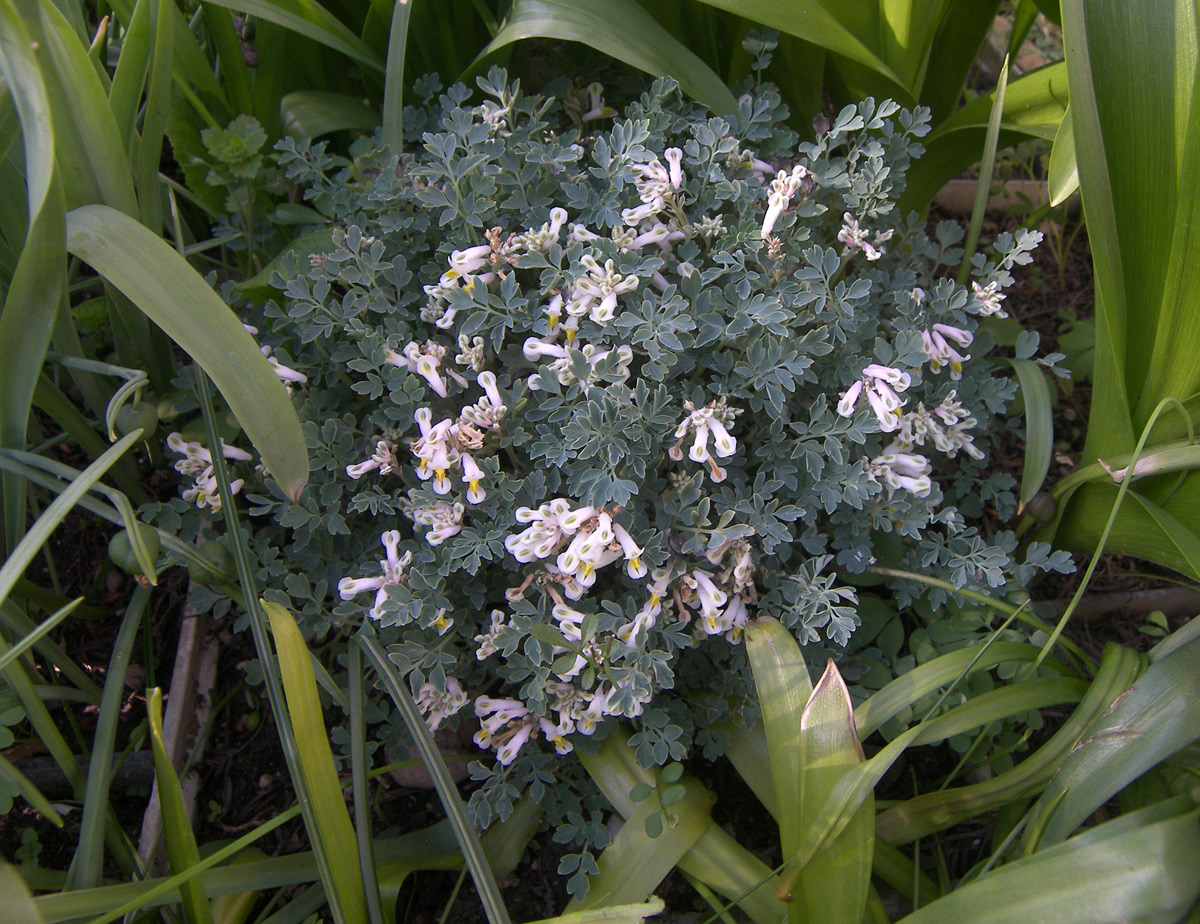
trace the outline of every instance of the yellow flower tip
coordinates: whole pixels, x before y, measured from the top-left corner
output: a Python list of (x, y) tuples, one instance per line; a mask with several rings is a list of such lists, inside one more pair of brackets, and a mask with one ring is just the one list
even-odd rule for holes
[(660, 603), (662, 598), (659, 594), (652, 592), (650, 599), (650, 605), (655, 606)]
[(446, 469), (442, 468), (438, 468), (434, 470), (436, 480), (441, 481), (445, 479)]
[(573, 343), (576, 333), (574, 330), (566, 330), (566, 337), (568, 344)]
[(583, 573), (584, 577), (590, 577), (594, 573), (595, 567), (590, 563), (583, 563)]

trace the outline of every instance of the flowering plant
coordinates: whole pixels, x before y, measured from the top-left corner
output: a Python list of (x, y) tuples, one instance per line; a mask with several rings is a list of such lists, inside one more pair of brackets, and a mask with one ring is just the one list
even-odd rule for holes
[[(619, 117), (589, 87), (591, 109), (523, 95), (496, 70), (479, 83), (489, 100), (470, 106), (466, 88), (451, 87), (436, 106), (408, 111), (413, 136), (425, 128), (422, 150), (398, 157), (366, 144), (347, 162), (307, 144), (285, 143), (280, 162), (332, 228), (331, 243), (303, 266), (282, 259), (274, 279), (284, 296), (254, 319), (281, 376), (289, 376), (314, 459), (314, 477), (299, 506), (247, 471), (244, 492), (261, 524), (252, 541), (269, 596), (291, 604), (314, 632), (368, 627), (380, 637), (435, 729), (469, 710), (480, 722), (474, 741), (496, 758), (476, 765), (472, 808), (481, 824), (506, 813), (521, 790), (548, 799), (551, 818), (585, 846), (603, 846), (604, 828), (585, 822), (575, 795), (546, 783), (572, 770), (557, 758), (632, 719), (638, 759), (647, 767), (683, 758), (694, 745), (718, 754), (725, 738), (713, 725), (751, 695), (742, 639), (748, 618), (775, 616), (811, 649), (845, 649), (859, 623), (855, 582), (873, 562), (932, 571), (957, 587), (1002, 585), (1064, 562), (1036, 544), (1018, 564), (1009, 532), (986, 537), (967, 522), (989, 504), (1004, 518), (1013, 510), (1012, 478), (986, 469), (989, 426), (1010, 404), (1016, 387), (986, 357), (994, 343), (979, 319), (1002, 314), (1003, 291), (1040, 237), (1035, 231), (1000, 235), (991, 259), (977, 256), (970, 288), (943, 274), (961, 259), (959, 226), (939, 223), (933, 239), (893, 208), (928, 116), (871, 100), (846, 108), (808, 144), (780, 126), (786, 113), (770, 88), (743, 98), (734, 117), (712, 119), (663, 78)], [(178, 527), (182, 500), (158, 510)], [(1031, 356), (1037, 338), (1023, 337), (1020, 353)]]

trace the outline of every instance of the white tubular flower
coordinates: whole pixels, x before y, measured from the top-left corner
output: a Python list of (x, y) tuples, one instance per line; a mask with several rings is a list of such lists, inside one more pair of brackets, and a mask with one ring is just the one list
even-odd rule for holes
[(386, 361), (390, 364), (420, 375), (425, 379), (433, 391), (441, 397), (447, 397), (447, 387), (441, 374), (440, 363), (446, 351), (445, 347), (428, 340), (423, 346), (413, 341), (405, 345), (401, 353), (389, 349), (385, 351)]
[(469, 454), (463, 453), (460, 458), (462, 470), (462, 481), (468, 485), (468, 490), (466, 495), (468, 503), (475, 504), (480, 503), (486, 498), (486, 493), (480, 484), (485, 475), (483, 471)]
[(433, 479), (432, 489), (441, 496), (450, 492), (452, 486), (446, 472), (460, 457), (456, 436), (454, 421), (447, 418), (433, 426), (431, 412), (428, 408), (419, 408), (414, 415), (423, 435), (410, 445), (410, 450), (418, 460), (416, 472), (421, 480)]
[(917, 410), (903, 416), (894, 445), (903, 450), (910, 449), (914, 446), (922, 446), (929, 442), (952, 458), (960, 451), (977, 460), (984, 459), (984, 453), (974, 445), (973, 438), (966, 432), (977, 425), (977, 420), (957, 401), (956, 392), (951, 392), (933, 412), (928, 411), (923, 404), (918, 404)]
[(972, 291), (978, 303), (978, 313), (985, 316), (995, 316), (1001, 318), (1007, 317), (1006, 312), (1002, 309), (1001, 303), (1007, 296), (999, 291), (999, 284), (996, 280), (991, 282), (985, 287), (981, 287), (978, 282), (972, 281)]
[(512, 699), (498, 699), (482, 696), (475, 700), (475, 715), (481, 719), (481, 728), (473, 737), (474, 742), (481, 748), (496, 747), (499, 762), (506, 766), (512, 762), (537, 723), (528, 710), (520, 701)]
[[(677, 443), (667, 451), (671, 459), (678, 461), (682, 459), (682, 446), (690, 433), (695, 437), (687, 456), (694, 462), (708, 463), (713, 481), (719, 483), (727, 477), (727, 472), (717, 464), (712, 454), (726, 459), (736, 452), (737, 444), (726, 428), (738, 411), (728, 408), (723, 397), (697, 410), (690, 401), (685, 402), (685, 408), (689, 413), (678, 426), (675, 432)], [(710, 437), (713, 444), (711, 454), (709, 450)]]
[(401, 539), (398, 531), (393, 530), (385, 532), (381, 535), (381, 541), (386, 550), (386, 558), (380, 562), (381, 575), (373, 577), (359, 578), (343, 578), (338, 584), (339, 594), (342, 600), (349, 600), (360, 594), (376, 590), (376, 597), (368, 616), (374, 619), (381, 619), (380, 608), (386, 599), (386, 586), (397, 585), (404, 583), (405, 570), (411, 561), (412, 555), (407, 551), (401, 556), (397, 548)]
[[(838, 240), (845, 244), (847, 253), (851, 253), (855, 250), (861, 250), (868, 261), (876, 261), (882, 257), (883, 252), (867, 241), (867, 232), (859, 227), (858, 221), (847, 211), (843, 216), (843, 226), (838, 235)], [(892, 232), (876, 234), (876, 243), (881, 243), (891, 238)]]
[(642, 578), (649, 572), (641, 558), (644, 553), (644, 549), (638, 546), (631, 536), (621, 525), (613, 523), (612, 529), (616, 542), (620, 545), (626, 561), (626, 572), (629, 577), (636, 580)]
[(558, 242), (561, 228), (568, 218), (568, 214), (564, 208), (556, 207), (551, 210), (548, 222), (542, 225), (540, 229), (531, 229), (516, 237), (512, 243), (512, 249), (517, 250), (523, 249), (528, 252), (547, 252), (553, 244)]
[(486, 632), (475, 636), (473, 640), (478, 644), (476, 655), (477, 660), (482, 661), (498, 651), (497, 643), (499, 634), (506, 626), (506, 615), (503, 610), (493, 609), (490, 614), (490, 625)]
[(912, 382), (908, 373), (878, 364), (871, 364), (863, 368), (862, 377), (843, 393), (837, 405), (838, 415), (845, 417), (852, 416), (859, 399), (864, 393), (881, 426), (883, 432), (894, 432), (899, 425), (900, 409), (904, 404), (896, 393), (906, 391)]
[(423, 685), (416, 699), (416, 703), (426, 718), (426, 723), (431, 731), (436, 731), (445, 720), (458, 713), (468, 703), (468, 697), (457, 679), (447, 676), (445, 680), (445, 690), (439, 691), (431, 682)]
[(520, 562), (525, 563), (538, 559), (548, 558), (565, 542), (568, 534), (562, 529), (560, 518), (570, 512), (570, 502), (564, 498), (556, 498), (535, 509), (524, 507), (518, 508), (515, 515), (518, 522), (531, 524), (520, 533), (506, 537), (504, 547)]
[(399, 465), (395, 455), (396, 445), (386, 440), (379, 440), (376, 444), (375, 451), (369, 459), (356, 465), (346, 466), (346, 474), (356, 481), (372, 471), (379, 470), (381, 474), (387, 474), (398, 470)]
[(616, 110), (605, 104), (603, 96), (603, 85), (598, 82), (593, 82), (588, 86), (586, 91), (590, 100), (590, 108), (579, 116), (583, 122), (612, 117), (616, 115)]
[(494, 373), (485, 370), (477, 375), (477, 383), (486, 393), (478, 402), (463, 409), (460, 416), (459, 427), (464, 421), (484, 431), (499, 427), (507, 412), (507, 408), (499, 391)]
[(682, 160), (683, 152), (678, 147), (672, 147), (665, 150), (663, 155), (668, 164), (669, 179), (671, 186), (675, 189), (679, 189), (682, 185), (684, 181), (682, 166)]
[[(183, 499), (193, 503), (200, 508), (208, 507), (215, 512), (222, 508), (218, 484), (215, 476), (211, 453), (198, 442), (184, 440), (180, 433), (172, 432), (166, 439), (167, 447), (185, 457), (174, 464), (175, 470), (194, 479), (194, 484), (182, 493)], [(221, 441), (222, 453), (225, 458), (234, 461), (250, 461), (253, 457), (248, 453)], [(244, 485), (244, 479), (236, 479), (230, 483), (231, 494), (237, 494)]]
[(484, 358), (484, 351), (485, 345), (482, 337), (477, 336), (470, 338), (464, 334), (459, 334), (458, 341), (459, 352), (455, 357), (455, 362), (460, 365), (467, 366), (478, 372), (482, 369)]
[(652, 244), (664, 245), (673, 234), (666, 225), (659, 222), (646, 231), (632, 238), (625, 250), (637, 250)]
[(277, 377), (287, 385), (307, 383), (308, 379), (306, 375), (283, 365), (272, 354), (272, 349), (269, 345), (265, 345), (260, 348), (260, 352), (266, 357)]
[(771, 184), (771, 193), (768, 198), (768, 206), (760, 233), (765, 238), (772, 232), (776, 223), (798, 191), (802, 188), (804, 182), (810, 175), (809, 171), (801, 165), (796, 165), (791, 172), (780, 170)]
[(973, 341), (973, 334), (960, 328), (938, 323), (933, 325), (932, 329), (922, 333), (922, 347), (929, 359), (931, 371), (937, 373), (947, 365), (951, 371), (951, 380), (961, 380), (963, 363), (970, 359), (970, 355), (962, 356), (948, 342), (953, 341), (960, 347), (969, 347)]
[(583, 711), (577, 720), (577, 731), (586, 736), (592, 735), (597, 727), (609, 713), (609, 706), (614, 690), (606, 684), (598, 687), (596, 691), (591, 695), (588, 705)]
[(927, 497), (933, 485), (930, 478), (931, 466), (925, 456), (901, 451), (894, 442), (884, 449), (883, 453), (867, 464), (866, 471), (870, 478), (888, 488), (889, 496), (897, 490), (905, 490), (919, 497)]
[(588, 271), (588, 275), (577, 280), (575, 284), (576, 297), (567, 308), (568, 312), (577, 316), (588, 313), (593, 321), (602, 325), (606, 324), (616, 316), (617, 296), (637, 289), (639, 282), (637, 275), (623, 276), (616, 270), (614, 260), (608, 259), (602, 268), (592, 255), (586, 253), (580, 260)]
[(565, 727), (563, 723), (556, 724), (545, 718), (538, 718), (539, 726), (546, 740), (553, 745), (556, 753), (563, 756), (571, 752), (573, 747), (566, 737), (573, 729), (573, 722), (571, 727)]
[(415, 508), (412, 513), (415, 524), (431, 527), (424, 538), (432, 546), (437, 546), (462, 531), (462, 517), (465, 509), (463, 504), (458, 502), (452, 503), (441, 502), (431, 507)]
[(455, 274), (451, 279), (475, 274), (489, 263), (492, 250), (491, 245), (483, 244), (460, 250), (453, 251), (449, 260), (449, 268), (447, 272)]

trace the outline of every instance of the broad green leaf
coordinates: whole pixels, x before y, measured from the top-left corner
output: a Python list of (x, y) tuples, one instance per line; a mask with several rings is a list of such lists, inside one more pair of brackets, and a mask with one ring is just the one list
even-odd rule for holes
[(918, 4), (913, 4), (912, 16), (936, 31), (921, 63), (924, 72), (918, 72), (918, 102), (931, 108), (932, 125), (938, 126), (955, 111), (962, 97), (966, 81), (981, 46), (991, 31), (999, 4), (996, 0), (951, 0), (938, 19), (930, 15)]
[[(162, 690), (156, 687), (150, 694), (147, 703), (158, 795), (161, 807), (168, 858), (172, 871), (179, 872), (199, 864), (200, 858), (180, 784), (163, 738), (162, 723)], [(194, 878), (180, 887), (184, 918), (187, 924), (212, 924), (211, 906), (203, 894), (202, 882)]]
[(307, 449), (296, 413), (283, 386), (233, 312), (207, 284), (174, 250), (144, 226), (106, 206), (87, 206), (70, 212), (67, 221), (68, 250), (123, 292), (209, 374), (285, 494), (296, 503), (308, 477)]
[(294, 138), (315, 138), (337, 131), (349, 129), (363, 131), (371, 131), (380, 124), (379, 112), (361, 99), (347, 96), (343, 94), (312, 90), (300, 90), (285, 95), (281, 101), (281, 126), (284, 134)]
[[(789, 920), (841, 924), (861, 924), (870, 882), (875, 831), (873, 797), (869, 792), (840, 833), (824, 843), (787, 887), (793, 894), (793, 908), (789, 908)], [(801, 718), (801, 763), (798, 783), (800, 823), (803, 829), (819, 818), (832, 791), (847, 772), (865, 760), (855, 728), (853, 708), (849, 692), (832, 659), (815, 687)]]
[[(64, 201), (55, 161), (56, 141), (53, 125), (54, 108), (36, 54), (34, 37), (26, 27), (28, 9), (13, 0), (0, 0), (0, 71), (21, 124), (26, 168), (25, 186), (28, 222), (22, 249), (4, 299), (0, 322), (0, 447), (23, 449), (33, 396), (50, 339), (65, 282)], [(0, 502), (5, 517), (0, 547), (12, 551), (25, 528), (24, 484), (5, 474)], [(8, 593), (0, 587), (0, 600)]]
[(1047, 182), (1050, 206), (1058, 207), (1079, 189), (1079, 177), (1076, 159), (1073, 121), (1069, 105), (1054, 139), (1049, 162)]
[(637, 924), (662, 912), (665, 906), (661, 898), (653, 897), (642, 904), (610, 905), (605, 907), (566, 913), (554, 918), (539, 920), (531, 924)]
[(1051, 779), (1064, 759), (1083, 738), (1087, 729), (1135, 680), (1141, 668), (1141, 657), (1128, 649), (1110, 644), (1106, 649), (1096, 676), (1083, 699), (1051, 739), (1033, 754), (1011, 769), (988, 780), (950, 789), (926, 793), (893, 806), (879, 813), (876, 820), (876, 830), (879, 837), (893, 844), (907, 843), (998, 807), (1033, 796)]
[(403, 85), (410, 14), (412, 9), (412, 0), (395, 0), (390, 27), (384, 86), (382, 122), (382, 144), (394, 154), (400, 154), (403, 149)]
[(736, 100), (719, 76), (663, 28), (634, 0), (608, 0), (602, 5), (586, 0), (514, 0), (499, 32), (477, 58), (476, 63), (505, 46), (527, 38), (544, 38), (580, 42), (652, 75), (670, 75), (678, 80), (683, 91), (720, 114), (732, 112), (737, 108)]
[(1026, 442), (1019, 496), (1018, 515), (1023, 508), (1040, 490), (1046, 479), (1053, 453), (1053, 397), (1045, 375), (1040, 367), (1031, 360), (1014, 359), (1009, 361), (1016, 372), (1025, 409)]
[[(1200, 303), (1195, 287), (1200, 238), (1193, 224), (1200, 179), (1200, 149), (1194, 130), (1197, 111), (1197, 12), (1195, 4), (1150, 0), (1132, 7), (1117, 0), (1069, 1), (1062, 4), (1064, 41), (1072, 91), (1072, 119), (1080, 183), (1093, 258), (1097, 305), (1097, 369), (1084, 461), (1131, 448), (1136, 433), (1163, 397), (1187, 398), (1196, 391), (1200, 376), (1194, 319)], [(1131, 431), (1124, 431), (1123, 415), (1132, 409)]]
[[(994, 93), (979, 96), (937, 126), (922, 142), (927, 151), (913, 163), (907, 175), (906, 188), (899, 206), (903, 210), (923, 208), (946, 181), (979, 160), (994, 103)], [(1054, 139), (1068, 102), (1066, 66), (1058, 62), (1009, 81), (1005, 91), (1002, 121), (998, 144), (1002, 147), (1030, 137)]]
[[(1130, 490), (1117, 516), (1105, 547), (1106, 552), (1130, 555), (1160, 563), (1196, 580), (1200, 580), (1200, 537), (1182, 521), (1138, 492)], [(1091, 481), (1071, 494), (1053, 535), (1064, 547), (1073, 551), (1093, 551), (1101, 535), (1117, 497), (1117, 486)]]
[(314, 0), (207, 0), (213, 5), (227, 7), (232, 10), (260, 17), (264, 20), (275, 23), (337, 51), (376, 71), (384, 71), (384, 64), (374, 52), (332, 13)]
[(712, 821), (710, 811), (713, 798), (696, 780), (688, 779), (683, 783), (688, 793), (684, 800), (665, 809), (663, 833), (653, 839), (646, 832), (646, 819), (664, 812), (658, 798), (647, 799), (627, 818), (610, 845), (603, 850), (596, 862), (600, 873), (590, 878), (587, 895), (583, 901), (572, 901), (567, 912), (631, 904), (646, 900), (705, 832)]
[(4, 910), (8, 924), (44, 924), (43, 920), (28, 888), (15, 868), (0, 859), (0, 895), (4, 895)]
[(888, 721), (932, 692), (956, 680), (966, 668), (972, 671), (986, 670), (1006, 662), (1030, 662), (1038, 656), (1040, 649), (1036, 646), (1012, 642), (994, 642), (980, 656), (977, 648), (961, 649), (942, 655), (915, 668), (892, 681), (860, 705), (854, 712), (859, 739), (865, 739)]
[(860, 26), (862, 21), (862, 3), (852, 2), (833, 3), (820, 0), (701, 0), (708, 4), (800, 38), (865, 65), (900, 86), (904, 85), (902, 79), (880, 57), (874, 42), (867, 44), (862, 33), (858, 32), (841, 17), (857, 16)]
[(276, 295), (278, 291), (271, 284), (272, 275), (278, 270), (286, 256), (294, 254), (303, 264), (311, 253), (329, 254), (335, 250), (332, 227), (325, 227), (303, 234), (287, 245), (261, 271), (251, 278), (235, 285), (234, 292), (240, 296), (257, 300), (265, 300)]
[(287, 715), (276, 717), (279, 722), (287, 721), (291, 725), (307, 792), (297, 794), (310, 800), (317, 831), (308, 831), (316, 852), (323, 854), (330, 874), (324, 885), (335, 920), (342, 924), (365, 924), (367, 918), (362, 886), (356, 837), (344, 800), (324, 721), (308, 649), (291, 613), (283, 606), (263, 600), (261, 605), (269, 618), (287, 704)]
[(1044, 846), (1059, 843), (1111, 797), (1155, 765), (1200, 738), (1200, 642), (1193, 642), (1152, 664), (1136, 683), (1088, 729), (1083, 741), (1073, 750), (1040, 798), (1034, 810), (1034, 819), (1048, 815), (1048, 823), (1044, 823), (1040, 843)]
[(110, 109), (106, 90), (93, 63), (66, 20), (53, 4), (16, 0), (35, 40), (46, 49), (46, 65), (42, 68), (53, 119), (57, 168), (62, 178), (68, 208), (101, 202), (132, 217), (138, 212), (129, 159), (119, 128)]
[(764, 618), (755, 622), (748, 628), (746, 643), (759, 701), (769, 757), (768, 769), (773, 781), (774, 813), (780, 825), (780, 840), (785, 857), (794, 853), (799, 843), (801, 827), (798, 781), (801, 770), (801, 718), (812, 691), (812, 684), (799, 646), (789, 631), (777, 620)]
[(136, 186), (142, 223), (155, 232), (162, 230), (162, 197), (159, 178), (163, 144), (167, 125), (172, 87), (173, 35), (170, 17), (166, 8), (174, 0), (152, 0), (150, 10), (150, 24), (154, 37), (149, 64), (146, 98), (142, 110), (141, 136), (137, 150), (136, 169)]
[[(681, 870), (699, 880), (716, 892), (731, 900), (757, 924), (778, 924), (786, 912), (786, 906), (776, 898), (769, 884), (772, 874), (770, 869), (715, 823), (710, 823), (706, 831), (677, 864)], [(577, 752), (587, 772), (622, 818), (627, 818), (637, 812), (637, 804), (630, 799), (630, 792), (639, 784), (653, 785), (654, 780), (637, 761), (627, 733), (622, 731), (605, 738), (596, 754)]]
[(902, 924), (1028, 924), (1048, 920), (1060, 924), (1122, 924), (1129, 921), (1180, 921), (1200, 893), (1200, 878), (1194, 874), (1200, 866), (1200, 810), (1187, 811), (1146, 825), (1129, 824), (1154, 815), (1151, 809), (1121, 817), (1067, 842), (1004, 866), (901, 919)]

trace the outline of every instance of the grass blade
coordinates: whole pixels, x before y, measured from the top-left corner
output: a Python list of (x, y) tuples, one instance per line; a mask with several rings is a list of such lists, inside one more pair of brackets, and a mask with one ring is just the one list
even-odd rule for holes
[(371, 806), (368, 784), (368, 760), (366, 748), (365, 696), (363, 686), (362, 652), (358, 646), (351, 645), (348, 652), (349, 698), (349, 712), (351, 747), (351, 771), (355, 829), (357, 838), (358, 854), (367, 915), (372, 924), (383, 924), (384, 918), (374, 857), (370, 810)]
[(281, 605), (262, 600), (261, 604), (269, 619), (279, 663), (280, 674), (286, 699), (287, 713), (278, 717), (278, 721), (290, 723), (316, 826), (310, 833), (315, 853), (324, 856), (330, 877), (325, 880), (326, 893), (336, 921), (348, 924), (365, 924), (367, 918), (356, 837), (344, 801), (323, 719), (316, 682), (309, 659), (309, 651), (291, 613)]
[(412, 0), (395, 0), (390, 28), (384, 86), (382, 124), (382, 144), (396, 156), (403, 152), (403, 83)]
[(511, 924), (494, 876), (481, 847), (478, 836), (467, 818), (461, 798), (429, 730), (403, 680), (388, 659), (386, 653), (373, 637), (359, 635), (356, 640), (372, 663), (401, 714), (438, 793), (474, 881), (486, 914), (491, 924)]
[[(162, 690), (156, 687), (150, 694), (147, 704), (158, 794), (161, 806), (168, 858), (172, 871), (179, 872), (199, 864), (200, 858), (178, 778), (163, 739), (162, 722)], [(186, 924), (212, 924), (211, 907), (204, 894), (202, 882), (193, 878), (179, 887)]]
[(602, 5), (586, 0), (514, 0), (500, 31), (480, 54), (472, 68), (496, 50), (519, 40), (538, 37), (580, 42), (652, 75), (669, 75), (678, 80), (683, 91), (720, 114), (737, 110), (736, 100), (719, 76), (661, 26), (636, 0), (608, 0)]
[(1004, 102), (1009, 70), (1009, 59), (1006, 55), (1002, 66), (994, 95), (992, 109), (988, 124), (971, 217), (966, 237), (957, 282), (964, 286), (969, 280), (992, 182), (1001, 123), (1003, 119)]
[(264, 464), (288, 497), (296, 502), (308, 476), (308, 452), (296, 413), (284, 388), (236, 316), (194, 269), (159, 237), (134, 220), (108, 207), (86, 206), (70, 212), (67, 221), (68, 249), (122, 291), (213, 378), (242, 427), (263, 458)]
[(78, 843), (68, 876), (68, 889), (97, 887), (101, 883), (104, 857), (103, 850), (116, 734), (125, 692), (125, 678), (134, 642), (150, 597), (150, 588), (139, 585), (130, 600), (113, 645), (98, 712), (89, 763)]
[(169, 109), (172, 84), (173, 38), (170, 17), (165, 7), (174, 0), (151, 0), (149, 23), (155, 37), (151, 50), (146, 98), (142, 110), (142, 127), (136, 161), (136, 187), (142, 223), (155, 232), (162, 230), (162, 198), (158, 175)]

